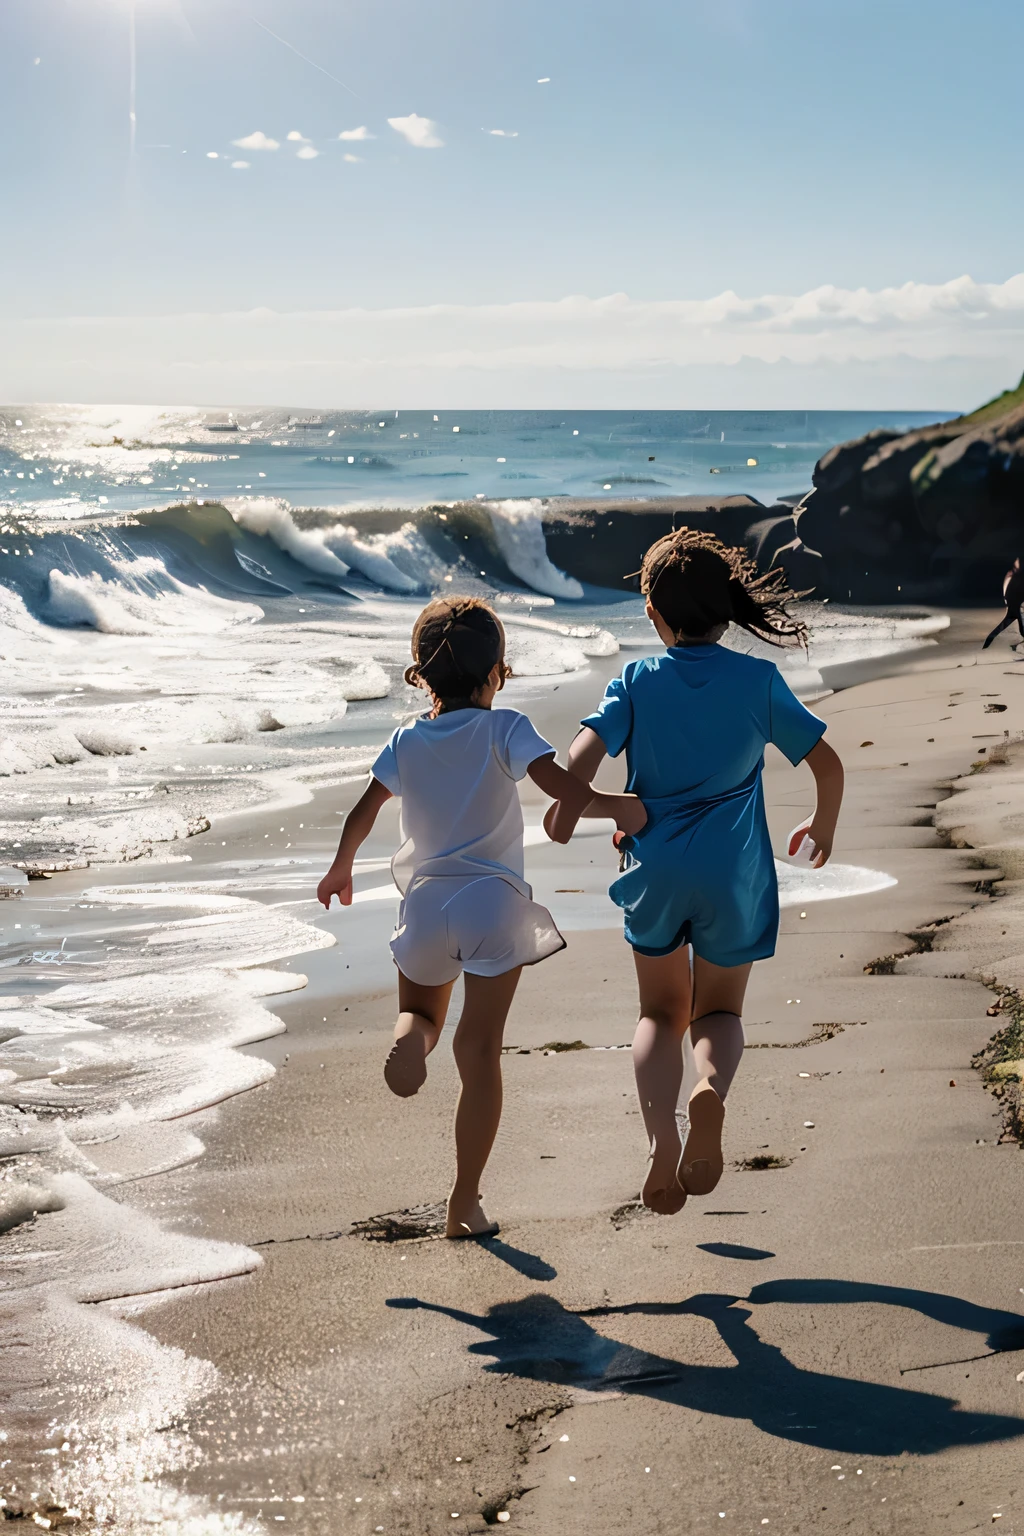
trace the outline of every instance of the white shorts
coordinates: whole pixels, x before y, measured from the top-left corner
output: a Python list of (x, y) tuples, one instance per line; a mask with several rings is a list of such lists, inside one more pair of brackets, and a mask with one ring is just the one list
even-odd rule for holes
[(418, 985), (435, 986), (451, 982), (463, 971), (482, 976), (496, 976), (523, 965), (533, 964), (561, 950), (566, 945), (549, 912), (499, 875), (465, 878), (428, 875), (413, 882), (401, 903), (391, 947), (395, 962), (403, 974)]

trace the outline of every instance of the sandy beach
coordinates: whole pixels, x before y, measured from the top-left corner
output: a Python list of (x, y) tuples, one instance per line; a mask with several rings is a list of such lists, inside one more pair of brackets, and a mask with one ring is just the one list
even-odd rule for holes
[[(0, 6), (0, 118), (9, 120), (0, 319), (0, 1527), (84, 1536), (481, 1536), (494, 1526), (527, 1536), (1024, 1536), (1024, 203), (1012, 197), (1024, 5), (815, 7), (720, 3), (450, 5), (9, 0)], [(644, 1018), (623, 925), (653, 958), (691, 928), (706, 963), (766, 953), (774, 930), (773, 859), (781, 918), (776, 954), (751, 966), (740, 1035), (736, 972), (700, 981), (696, 1046), (684, 1039), (677, 1194), (673, 1108), (686, 973), (643, 962)], [(454, 981), (448, 1018), (394, 1040), (399, 956), (418, 993), (445, 971), (434, 940), (480, 971), (454, 1057), (466, 986)], [(579, 796), (564, 769), (580, 723), (597, 712), (605, 748), (593, 783), (611, 820), (581, 819), (565, 846), (548, 840)], [(497, 1033), (514, 958), (524, 965), (503, 1031), (501, 1124), (482, 1173), (480, 1156), (498, 1118)], [(639, 820), (626, 777), (648, 808), (635, 859), (612, 840)], [(831, 857), (814, 870), (799, 832), (812, 824)], [(469, 701), (497, 715), (424, 719)]]
[[(506, 1107), (484, 1194), (503, 1231), (487, 1245), (451, 1245), (434, 1236), (450, 1173), (455, 1073), (445, 1040), (415, 1101), (394, 1100), (380, 1078), (395, 1007), (384, 935), (393, 909), (383, 896), (318, 921), (339, 943), (277, 964), (309, 979), (305, 990), (268, 998), (268, 1039), (243, 1047), (259, 1084), (183, 1121), (203, 1141), (205, 1156), (108, 1192), (183, 1240), (216, 1240), (238, 1277), (90, 1309), (129, 1317), (133, 1335), (195, 1377), (154, 1423), (117, 1425), (138, 1383), (122, 1377), (95, 1389), (108, 1441), (92, 1464), (116, 1530), (137, 1528), (115, 1511), (131, 1479), (160, 1491), (169, 1531), (417, 1532), (484, 1528), (617, 1532), (972, 1530), (993, 1521), (1018, 1530), (1023, 1335), (1017, 1145), (1000, 1140), (1005, 1114), (970, 1063), (995, 1030), (993, 986), (1017, 986), (1024, 926), (1014, 750), (991, 752), (1024, 730), (1020, 664), (1009, 648), (977, 649), (994, 616), (959, 613), (943, 643), (893, 660), (817, 703), (848, 769), (848, 793), (833, 862), (878, 874), (870, 894), (785, 906), (778, 956), (755, 968), (746, 1019), (749, 1049), (728, 1106), (726, 1175), (715, 1194), (664, 1220), (636, 1206), (645, 1153), (628, 1052), (636, 1008), (632, 965), (604, 893), (614, 861), (605, 835), (528, 848), (528, 875), (566, 924), (568, 950), (525, 974), (506, 1035)], [(88, 1436), (51, 1441), (62, 1392), (84, 1362), (56, 1355), (39, 1366), (41, 1418), (7, 1465), (6, 1508), (92, 1529), (88, 1509), (72, 1517), (31, 1497), (60, 1466), (88, 1469)], [(191, 842), (194, 863), (280, 846), (327, 861), (355, 785), (321, 792), (311, 804), (241, 818)], [(527, 708), (562, 751), (615, 659), (540, 686)], [(810, 775), (771, 758), (765, 785), (776, 848), (809, 805)], [(385, 817), (365, 854), (383, 859), (395, 842)], [(17, 1229), (44, 1244), (47, 1218)], [(98, 871), (54, 878), (82, 888)]]

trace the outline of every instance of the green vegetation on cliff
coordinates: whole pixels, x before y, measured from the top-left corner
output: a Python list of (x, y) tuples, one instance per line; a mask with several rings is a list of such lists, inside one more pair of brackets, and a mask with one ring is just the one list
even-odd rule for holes
[(813, 490), (797, 508), (797, 540), (776, 544), (775, 561), (780, 562), (782, 548), (803, 560), (800, 586), (815, 589), (815, 595), (855, 602), (992, 602), (1009, 565), (1024, 549), (1024, 377), (1019, 384), (968, 414), (900, 435), (883, 429), (831, 448), (814, 467)]
[(1024, 374), (1016, 388), (1006, 390), (992, 400), (972, 412), (956, 419), (958, 423), (981, 425), (988, 423), (1024, 404)]

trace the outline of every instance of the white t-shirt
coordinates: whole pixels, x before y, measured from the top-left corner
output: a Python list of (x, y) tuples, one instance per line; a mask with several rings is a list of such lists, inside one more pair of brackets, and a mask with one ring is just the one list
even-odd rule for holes
[(481, 877), (490, 874), (510, 879), (527, 897), (531, 892), (524, 882), (523, 821), (516, 785), (537, 758), (553, 753), (553, 747), (540, 736), (526, 716), (514, 710), (466, 708), (398, 728), (373, 765), (372, 775), (402, 801), (402, 843), (391, 864), (398, 889), (405, 893), (414, 877), (428, 875)]

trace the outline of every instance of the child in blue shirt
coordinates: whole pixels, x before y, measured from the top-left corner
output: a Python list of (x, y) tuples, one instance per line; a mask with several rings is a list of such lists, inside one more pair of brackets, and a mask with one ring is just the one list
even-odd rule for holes
[[(640, 1015), (633, 1046), (634, 1071), (652, 1154), (642, 1199), (652, 1210), (671, 1215), (692, 1195), (708, 1194), (721, 1178), (724, 1101), (744, 1049), (741, 1009), (752, 962), (774, 954), (779, 922), (778, 890), (761, 783), (764, 746), (772, 741), (794, 765), (806, 760), (817, 782), (817, 808), (811, 821), (794, 835), (790, 853), (809, 835), (816, 868), (829, 858), (844, 785), (841, 762), (823, 738), (826, 725), (797, 700), (772, 661), (727, 650), (718, 643), (731, 622), (778, 646), (806, 641), (805, 627), (787, 613), (788, 592), (781, 571), (759, 576), (741, 551), (728, 549), (715, 536), (683, 529), (658, 541), (646, 554), (640, 576), (648, 613), (668, 652), (631, 663), (609, 685), (597, 711), (585, 718), (569, 753), (569, 771), (590, 784), (604, 756), (627, 752), (627, 790), (641, 798), (649, 820), (637, 836), (618, 836), (622, 869), (609, 894), (625, 914), (625, 936), (633, 949), (640, 994)], [(675, 1115), (683, 1074), (683, 1040), (688, 1028), (699, 1078), (688, 1105), (689, 1132), (683, 1149)], [(554, 806), (544, 824), (558, 837), (569, 810)]]

